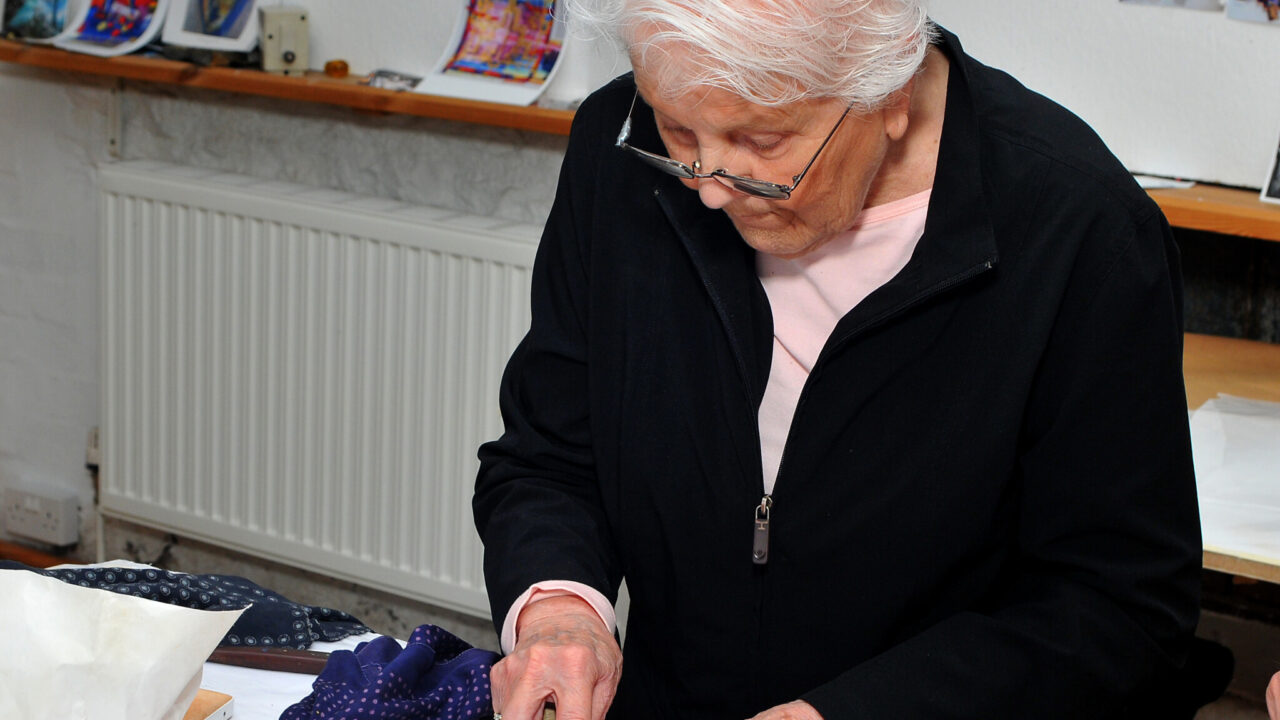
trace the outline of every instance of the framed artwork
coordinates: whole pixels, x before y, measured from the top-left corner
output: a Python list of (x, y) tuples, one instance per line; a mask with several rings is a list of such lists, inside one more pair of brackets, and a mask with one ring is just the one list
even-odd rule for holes
[(559, 66), (565, 47), (566, 35), (563, 24), (555, 13), (556, 0), (457, 0), (460, 13), (451, 42), (432, 72), (415, 88), (416, 92), (528, 106), (537, 99)]
[(68, 30), (53, 41), (56, 46), (73, 51), (102, 56), (111, 56), (129, 53), (146, 45), (159, 33), (167, 12), (169, 0), (89, 0), (88, 4), (68, 26)]
[(1278, 142), (1275, 154), (1272, 157), (1269, 172), (1264, 183), (1261, 194), (1261, 201), (1280, 204), (1280, 142)]
[(198, 48), (219, 51), (248, 52), (256, 46), (259, 40), (260, 24), (257, 8), (258, 0), (170, 0), (170, 6), (165, 20), (162, 38), (165, 44), (184, 47)]
[(1280, 27), (1280, 0), (1227, 0), (1227, 16), (1239, 20), (1271, 24)]
[(30, 40), (48, 40), (60, 34), (66, 24), (68, 0), (0, 0), (0, 26), (3, 30), (2, 35), (19, 37)]
[(1119, 0), (1124, 3), (1193, 9), (1199, 10), (1218, 11), (1222, 10), (1222, 0)]

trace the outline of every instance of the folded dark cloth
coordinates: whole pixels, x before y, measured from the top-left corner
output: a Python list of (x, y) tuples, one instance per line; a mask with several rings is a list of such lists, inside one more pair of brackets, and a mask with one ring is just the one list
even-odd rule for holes
[(241, 577), (228, 575), (176, 573), (158, 569), (108, 568), (40, 569), (9, 561), (0, 561), (0, 569), (23, 570), (34, 572), (76, 585), (130, 595), (186, 607), (207, 610), (234, 610), (248, 607), (224, 637), (219, 645), (280, 646), (301, 649), (309, 647), (314, 640), (335, 641), (351, 635), (372, 632), (362, 622), (347, 613), (333, 609), (299, 604)]
[(421, 625), (413, 631), (406, 647), (402, 648), (395, 639), (384, 636), (358, 645), (354, 651), (335, 651), (314, 683), (312, 694), (285, 710), (279, 720), (387, 719), (410, 720), (427, 717), (436, 720), (474, 720), (489, 717), (493, 714), (489, 672), (500, 656), (490, 651), (474, 648), (445, 630), (432, 625)]

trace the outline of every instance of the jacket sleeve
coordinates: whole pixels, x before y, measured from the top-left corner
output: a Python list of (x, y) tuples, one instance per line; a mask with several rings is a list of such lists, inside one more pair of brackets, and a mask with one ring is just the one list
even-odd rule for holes
[(480, 468), (473, 498), (474, 519), (484, 546), (484, 573), (495, 624), (500, 633), (506, 608), (535, 582), (547, 580), (577, 581), (597, 590), (615, 603), (620, 575), (608, 531), (595, 474), (589, 418), (586, 333), (589, 322), (585, 208), (590, 208), (590, 187), (604, 137), (592, 130), (591, 100), (576, 115), (552, 210), (541, 238), (532, 275), (531, 328), (510, 359), (503, 376), (499, 398), (505, 430), (500, 438), (479, 448)]
[(1092, 246), (1091, 257), (1080, 257), (1041, 365), (1023, 425), (1020, 458), (1014, 488), (1018, 510), (1017, 550), (1008, 579), (982, 606), (950, 617), (805, 695), (826, 720), (878, 718), (1081, 718), (1116, 708), (1159, 671), (1179, 662), (1198, 619), (1201, 548), (1182, 368), (1181, 286), (1176, 247), (1164, 218), (1153, 209), (1146, 221)]

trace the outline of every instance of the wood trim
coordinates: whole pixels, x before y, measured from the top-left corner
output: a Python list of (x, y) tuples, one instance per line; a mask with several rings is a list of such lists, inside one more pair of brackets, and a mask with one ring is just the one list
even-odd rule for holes
[(1211, 185), (1198, 185), (1185, 189), (1158, 189), (1147, 192), (1158, 203), (1172, 226), (1180, 228), (1213, 232), (1280, 242), (1280, 204), (1262, 203), (1257, 192)]
[[(348, 107), (372, 112), (402, 114), (526, 130), (567, 136), (574, 116), (571, 111), (499, 104), (372, 88), (358, 84), (359, 78), (335, 79), (313, 72), (303, 76), (283, 76), (250, 69), (198, 66), (185, 62), (132, 55), (103, 58), (0, 38), (0, 61), (64, 71), (108, 76), (139, 81), (215, 90)], [(1197, 185), (1188, 189), (1161, 189), (1149, 191), (1173, 226), (1280, 242), (1280, 206), (1261, 202), (1255, 192), (1209, 185)]]
[(1280, 565), (1255, 559), (1231, 555), (1205, 550), (1203, 554), (1203, 568), (1218, 571), (1232, 575), (1247, 577), (1262, 581), (1273, 583), (1280, 583)]
[(69, 558), (62, 557), (24, 546), (0, 540), (0, 559), (11, 560), (33, 567), (43, 568), (74, 561)]
[(1220, 393), (1280, 403), (1280, 344), (1190, 333), (1184, 336), (1183, 369), (1189, 408), (1195, 409)]
[(314, 72), (301, 76), (284, 76), (253, 69), (201, 67), (185, 62), (131, 55), (103, 58), (8, 40), (0, 40), (0, 61), (50, 69), (114, 77), (140, 81), (264, 96), (306, 102), (344, 106), (374, 112), (411, 115), (526, 130), (558, 135), (568, 135), (573, 116), (571, 111), (483, 102), (367, 87), (358, 83), (361, 78), (334, 79)]

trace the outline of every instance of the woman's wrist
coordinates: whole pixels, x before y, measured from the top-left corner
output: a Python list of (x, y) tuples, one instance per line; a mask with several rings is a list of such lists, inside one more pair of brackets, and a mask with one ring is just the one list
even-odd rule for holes
[(517, 618), (515, 626), (517, 644), (525, 637), (527, 629), (553, 618), (586, 618), (589, 627), (595, 626), (604, 634), (610, 634), (610, 630), (590, 603), (575, 594), (569, 593), (547, 594), (540, 597), (535, 595), (524, 607)]

